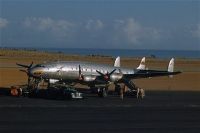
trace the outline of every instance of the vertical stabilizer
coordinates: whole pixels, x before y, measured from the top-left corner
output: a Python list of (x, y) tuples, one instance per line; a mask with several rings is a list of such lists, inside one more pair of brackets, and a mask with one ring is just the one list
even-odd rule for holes
[(141, 61), (139, 67), (138, 65), (137, 69), (144, 70), (145, 70), (145, 57), (143, 57)]
[(120, 67), (120, 57), (118, 56), (115, 61), (114, 63), (114, 67)]
[(174, 72), (174, 58), (172, 58), (169, 63), (168, 68), (168, 72)]
[[(168, 72), (174, 72), (174, 58), (172, 58), (169, 63), (168, 68)], [(173, 77), (173, 75), (169, 75), (169, 77)]]

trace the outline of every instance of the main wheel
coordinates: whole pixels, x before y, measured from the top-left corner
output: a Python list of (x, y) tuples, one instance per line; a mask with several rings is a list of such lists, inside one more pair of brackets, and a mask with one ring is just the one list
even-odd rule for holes
[(145, 95), (145, 93), (144, 89), (140, 88), (138, 88), (137, 95), (138, 100), (139, 99), (143, 99)]

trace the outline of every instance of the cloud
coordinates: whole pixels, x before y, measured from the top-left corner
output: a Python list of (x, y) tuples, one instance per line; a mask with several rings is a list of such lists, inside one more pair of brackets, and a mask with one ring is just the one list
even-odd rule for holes
[(121, 20), (115, 20), (114, 23), (114, 29), (116, 32), (114, 33), (116, 33), (114, 38), (116, 42), (117, 41), (122, 40), (132, 44), (139, 44), (145, 40), (156, 40), (160, 38), (160, 34), (158, 30), (155, 28), (150, 27), (146, 27), (142, 25), (134, 19), (132, 18), (127, 18), (129, 19)]
[(156, 28), (144, 26), (133, 18), (124, 19), (120, 19), (112, 21), (106, 23), (104, 22), (100, 19), (90, 19), (77, 22), (78, 21), (69, 21), (65, 19), (53, 19), (49, 17), (42, 17), (44, 18), (38, 17), (29, 17), (24, 20), (23, 25), (23, 26), (31, 31), (31, 35), (33, 31), (35, 37), (40, 38), (44, 36), (49, 39), (49, 38), (53, 41), (67, 42), (76, 44), (85, 44), (95, 46), (95, 45), (99, 45), (100, 42), (105, 44), (105, 46), (112, 47), (117, 47), (121, 45), (121, 44), (125, 45), (125, 44), (130, 46), (127, 47), (130, 47), (146, 43), (149, 43), (149, 41), (154, 41), (159, 39), (160, 37), (160, 33)]
[(0, 29), (6, 27), (8, 23), (8, 20), (3, 18), (0, 18)]
[[(94, 41), (94, 39), (96, 39), (100, 38), (102, 29), (104, 29), (104, 23), (99, 19), (89, 19), (84, 22), (85, 21), (76, 22), (78, 21), (69, 21), (65, 19), (55, 19), (48, 17), (28, 17), (22, 22), (23, 26), (31, 32), (40, 34), (40, 36), (51, 37), (52, 41), (59, 41), (66, 42), (77, 43), (81, 40), (82, 43), (86, 42), (86, 43)], [(39, 34), (37, 37), (39, 38)]]
[(89, 30), (99, 30), (103, 28), (104, 26), (103, 22), (100, 20), (99, 19), (97, 20), (89, 19), (91, 20), (88, 20), (85, 26), (86, 29)]
[(45, 32), (53, 34), (54, 36), (61, 37), (65, 37), (70, 36), (70, 35), (75, 27), (76, 25), (76, 24), (66, 20), (55, 20), (51, 18), (47, 17), (48, 18), (43, 18), (29, 17), (31, 18), (26, 18), (23, 23), (23, 25), (27, 28), (28, 28), (42, 32)]
[(200, 23), (198, 24), (197, 25), (196, 29), (192, 31), (192, 32), (195, 38), (196, 37), (200, 39)]

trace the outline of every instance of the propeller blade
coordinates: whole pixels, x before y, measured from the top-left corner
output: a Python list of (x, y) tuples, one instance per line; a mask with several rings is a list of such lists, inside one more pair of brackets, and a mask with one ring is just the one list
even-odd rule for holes
[(117, 70), (115, 69), (109, 73), (105, 74), (104, 74), (97, 70), (95, 71), (98, 73), (102, 76), (108, 75), (109, 76), (113, 74), (113, 73)]
[(120, 70), (119, 68), (119, 73), (122, 74), (121, 68)]
[(102, 76), (106, 75), (100, 72), (101, 71), (96, 70), (96, 72), (100, 74)]
[(19, 71), (26, 73), (29, 78), (31, 76), (28, 71), (29, 70), (24, 70), (20, 69)]
[(81, 74), (81, 66), (79, 64), (79, 77)]
[(109, 76), (113, 74), (116, 70), (115, 68), (113, 71), (112, 71), (108, 74)]
[(24, 72), (28, 74), (27, 70), (20, 69), (19, 71)]
[(27, 65), (20, 64), (16, 63), (16, 65), (26, 68), (29, 68), (29, 66)]
[(31, 68), (33, 64), (33, 60), (29, 66), (29, 68)]
[(79, 80), (82, 80), (83, 79), (81, 70), (81, 66), (79, 64)]
[(32, 67), (33, 63), (32, 61), (31, 64), (29, 66), (27, 65), (16, 63), (16, 65), (26, 68), (30, 69)]

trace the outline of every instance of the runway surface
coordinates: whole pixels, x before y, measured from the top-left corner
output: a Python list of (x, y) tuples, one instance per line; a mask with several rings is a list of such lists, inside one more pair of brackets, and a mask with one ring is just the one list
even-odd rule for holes
[(144, 100), (139, 100), (129, 97), (124, 98), (124, 101), (120, 100), (118, 96), (110, 96), (106, 98), (101, 98), (93, 96), (89, 96), (85, 99), (81, 100), (64, 101), (60, 100), (51, 100), (34, 98), (12, 97), (0, 95), (0, 132), (3, 133), (19, 132), (20, 133), (24, 132), (33, 133), (47, 133), (45, 132), (54, 133), (64, 133), (71, 132), (84, 133), (86, 132), (91, 133), (93, 132), (98, 133), (102, 132), (111, 133), (131, 133), (135, 132), (140, 133), (155, 133), (159, 132), (164, 133), (200, 133), (200, 92), (176, 92), (170, 91), (156, 92), (152, 91), (150, 92), (146, 92), (146, 96)]

